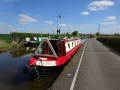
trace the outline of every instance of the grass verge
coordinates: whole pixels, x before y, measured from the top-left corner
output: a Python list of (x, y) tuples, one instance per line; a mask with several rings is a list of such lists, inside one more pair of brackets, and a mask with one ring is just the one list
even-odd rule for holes
[(20, 45), (14, 42), (7, 41), (3, 40), (0, 40), (0, 52), (1, 52), (13, 49), (20, 47)]

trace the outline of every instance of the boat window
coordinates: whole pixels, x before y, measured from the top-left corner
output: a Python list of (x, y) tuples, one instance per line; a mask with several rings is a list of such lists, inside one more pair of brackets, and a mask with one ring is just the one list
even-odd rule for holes
[(72, 41), (72, 45), (73, 47), (73, 43)]
[(68, 42), (68, 46), (70, 50), (70, 44)]

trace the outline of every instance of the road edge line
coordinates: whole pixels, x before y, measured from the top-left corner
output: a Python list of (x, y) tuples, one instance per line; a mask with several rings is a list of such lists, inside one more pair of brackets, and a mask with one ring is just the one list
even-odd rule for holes
[(77, 76), (79, 68), (80, 68), (81, 63), (84, 53), (87, 43), (86, 41), (86, 43), (83, 50), (80, 60), (75, 73), (73, 80), (71, 85), (70, 90), (73, 90)]

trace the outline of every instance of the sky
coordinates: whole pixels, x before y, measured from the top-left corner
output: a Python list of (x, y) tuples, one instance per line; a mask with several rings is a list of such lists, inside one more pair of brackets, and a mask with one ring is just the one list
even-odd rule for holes
[[(57, 26), (59, 30), (60, 29), (61, 34), (69, 32), (70, 33), (72, 33), (74, 31), (78, 31), (79, 33), (86, 34), (95, 34), (98, 30), (99, 29), (99, 32), (102, 34), (111, 34), (120, 33), (120, 0), (0, 0), (0, 34), (8, 34), (12, 32), (17, 32), (36, 33), (46, 33), (55, 34), (57, 30)], [(60, 16), (61, 16), (61, 18), (57, 17)], [(99, 27), (100, 25), (100, 29)]]

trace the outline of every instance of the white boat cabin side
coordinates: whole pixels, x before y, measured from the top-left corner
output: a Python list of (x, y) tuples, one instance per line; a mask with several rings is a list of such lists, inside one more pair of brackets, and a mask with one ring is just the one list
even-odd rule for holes
[(81, 39), (76, 39), (72, 40), (68, 39), (70, 40), (66, 40), (52, 39), (44, 39), (44, 41), (43, 39), (35, 52), (34, 56), (35, 55), (37, 55), (49, 57), (53, 57), (57, 58), (61, 56), (65, 56), (66, 54), (66, 52), (68, 52), (76, 46), (81, 43)]

